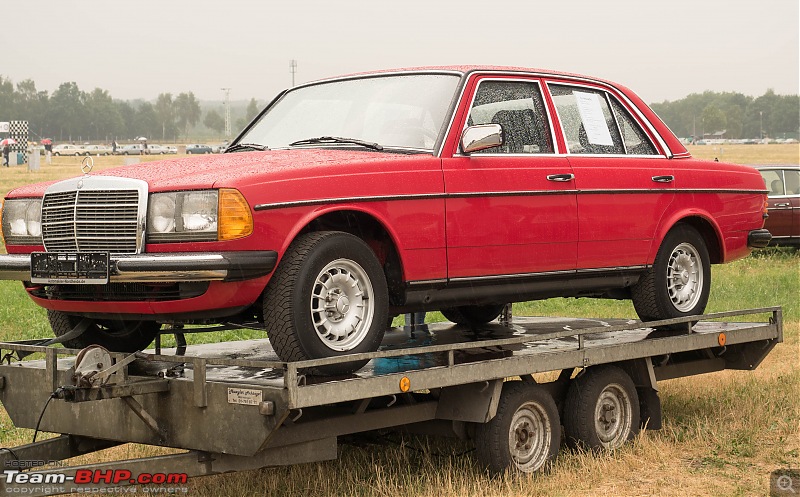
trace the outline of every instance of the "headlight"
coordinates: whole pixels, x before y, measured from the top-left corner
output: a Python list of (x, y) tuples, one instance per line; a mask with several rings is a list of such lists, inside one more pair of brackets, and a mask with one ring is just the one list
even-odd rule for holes
[(147, 239), (149, 243), (168, 242), (229, 240), (243, 237), (252, 233), (253, 226), (249, 206), (239, 191), (231, 189), (175, 192), (151, 194), (149, 202), (147, 229)]
[(11, 199), (4, 202), (2, 214), (2, 230), (5, 243), (9, 245), (42, 245), (41, 209), (42, 199)]

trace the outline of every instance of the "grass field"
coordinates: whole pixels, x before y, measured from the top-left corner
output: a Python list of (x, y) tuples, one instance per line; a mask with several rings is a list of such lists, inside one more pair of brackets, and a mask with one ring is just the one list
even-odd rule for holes
[[(785, 342), (777, 346), (756, 371), (728, 371), (659, 383), (665, 423), (662, 430), (644, 432), (632, 443), (613, 453), (593, 454), (563, 449), (551, 473), (544, 475), (510, 475), (492, 479), (477, 467), (469, 443), (420, 437), (390, 437), (372, 445), (342, 445), (337, 461), (195, 479), (189, 483), (190, 495), (235, 497), (245, 495), (308, 496), (314, 495), (395, 496), (455, 496), (700, 495), (767, 495), (769, 473), (777, 468), (800, 467), (800, 251), (767, 249), (730, 264), (713, 267), (709, 311), (777, 305), (784, 306)], [(0, 341), (49, 336), (45, 313), (26, 298), (19, 282), (0, 282)], [(554, 299), (515, 305), (515, 314), (590, 317), (636, 317), (630, 302), (583, 299)], [(798, 145), (726, 146), (721, 160), (745, 163), (798, 163)], [(76, 174), (80, 160), (65, 158), (35, 174), (18, 169), (0, 170), (0, 190), (7, 191), (15, 185)], [(32, 431), (13, 427), (5, 412), (0, 410), (0, 445), (13, 446), (30, 442)], [(79, 459), (86, 462), (163, 453), (161, 449), (130, 445)], [(223, 336), (191, 335), (191, 341), (247, 338), (254, 333), (233, 333)], [(705, 156), (714, 146), (692, 147), (693, 154)], [(112, 158), (99, 158), (96, 170), (111, 166)], [(442, 317), (430, 314), (434, 321)]]

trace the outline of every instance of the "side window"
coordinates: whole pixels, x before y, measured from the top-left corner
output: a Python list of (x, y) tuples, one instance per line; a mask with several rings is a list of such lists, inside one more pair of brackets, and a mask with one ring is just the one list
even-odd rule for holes
[(548, 85), (560, 120), (570, 154), (625, 154), (625, 149), (622, 142), (619, 129), (603, 92), (595, 89), (562, 85)]
[(768, 196), (777, 196), (785, 194), (784, 189), (783, 175), (781, 170), (762, 170), (761, 174), (764, 179), (766, 187), (768, 191)]
[(475, 153), (513, 153), (518, 154), (527, 153), (538, 154), (554, 152), (550, 130), (541, 93), (537, 83), (493, 81), (482, 81), (478, 87), (468, 120), (468, 125), (489, 124), (499, 124), (503, 127), (504, 141), (503, 145)]
[(630, 115), (624, 107), (616, 100), (616, 99), (611, 98), (613, 112), (618, 124), (626, 150), (628, 155), (657, 155), (656, 150), (648, 138), (646, 134), (639, 125)]

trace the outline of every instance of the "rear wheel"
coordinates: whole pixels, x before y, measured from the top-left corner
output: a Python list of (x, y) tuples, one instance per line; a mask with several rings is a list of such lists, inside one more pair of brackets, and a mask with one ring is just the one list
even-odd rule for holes
[(561, 429), (557, 406), (551, 395), (539, 385), (531, 383), (515, 382), (508, 382), (504, 384), (496, 415), (488, 423), (477, 425), (475, 441), (477, 459), (493, 474), (500, 474), (508, 470), (530, 473), (546, 469), (558, 453), (561, 439)]
[[(283, 361), (295, 361), (374, 351), (378, 349), (386, 328), (388, 317), (388, 293), (386, 279), (380, 264), (371, 248), (362, 240), (348, 233), (328, 231), (311, 233), (301, 236), (288, 248), (265, 290), (264, 299), (264, 319), (270, 343)], [(361, 368), (367, 360), (312, 368), (309, 373), (326, 375), (351, 373)]]
[(478, 325), (485, 324), (497, 318), (503, 311), (505, 304), (494, 304), (496, 305), (466, 306), (461, 306), (452, 308), (444, 309), (440, 311), (446, 319), (457, 324), (468, 325)]
[(588, 368), (584, 374), (572, 380), (564, 404), (564, 428), (568, 443), (573, 446), (581, 446), (595, 450), (603, 449), (610, 450), (617, 449), (629, 440), (635, 437), (639, 430), (640, 418), (640, 409), (637, 391), (630, 377), (621, 369), (615, 366), (606, 365)]
[[(665, 238), (658, 252), (654, 263), (632, 288), (632, 300), (638, 315), (644, 321), (650, 321), (675, 318), (703, 314), (708, 301), (711, 282), (710, 260), (705, 241), (695, 228), (681, 224), (672, 229)], [(682, 325), (673, 325), (676, 329)]]
[[(158, 323), (150, 321), (91, 320), (91, 323), (84, 333), (73, 339), (64, 342), (64, 346), (70, 348), (81, 349), (91, 345), (99, 345), (111, 351), (122, 352), (132, 352), (144, 349), (153, 341), (161, 327)], [(77, 326), (83, 318), (56, 311), (48, 310), (48, 319), (55, 335), (59, 337), (64, 335)]]

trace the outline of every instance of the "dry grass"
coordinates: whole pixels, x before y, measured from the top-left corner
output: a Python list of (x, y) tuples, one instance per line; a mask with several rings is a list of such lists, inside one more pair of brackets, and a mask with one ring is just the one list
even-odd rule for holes
[(694, 157), (712, 160), (717, 157), (721, 161), (752, 165), (775, 164), (800, 164), (800, 144), (737, 145), (726, 145), (700, 145), (687, 147)]

